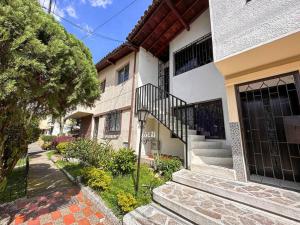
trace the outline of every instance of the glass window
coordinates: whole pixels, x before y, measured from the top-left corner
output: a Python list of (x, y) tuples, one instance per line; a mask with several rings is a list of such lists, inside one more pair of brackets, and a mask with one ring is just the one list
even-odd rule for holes
[(129, 78), (129, 64), (127, 65), (120, 70), (118, 72), (118, 84), (120, 84), (128, 80)]
[(100, 84), (100, 89), (101, 93), (104, 93), (105, 91), (106, 84), (106, 80), (103, 80)]
[(178, 51), (174, 53), (175, 75), (175, 76), (193, 69), (209, 63), (213, 61), (212, 39), (210, 34), (207, 35), (189, 45)]
[(121, 111), (116, 111), (109, 113), (106, 117), (106, 127), (105, 129), (106, 133), (116, 133), (120, 132), (121, 128)]

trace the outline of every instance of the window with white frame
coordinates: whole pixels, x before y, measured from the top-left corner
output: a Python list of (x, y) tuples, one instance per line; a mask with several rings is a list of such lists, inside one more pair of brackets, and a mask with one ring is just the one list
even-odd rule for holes
[(119, 133), (121, 130), (121, 111), (114, 111), (112, 112), (111, 112), (106, 115), (105, 126), (105, 133), (107, 134), (114, 133), (112, 134)]
[(123, 83), (129, 79), (129, 64), (127, 64), (127, 65), (118, 71), (118, 84), (119, 84)]

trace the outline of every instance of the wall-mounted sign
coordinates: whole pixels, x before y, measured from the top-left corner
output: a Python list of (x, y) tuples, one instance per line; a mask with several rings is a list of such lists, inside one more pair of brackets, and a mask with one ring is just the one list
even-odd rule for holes
[(149, 132), (144, 132), (142, 136), (142, 139), (144, 144), (147, 144), (147, 142), (150, 142), (155, 140), (156, 138), (156, 133), (153, 131)]

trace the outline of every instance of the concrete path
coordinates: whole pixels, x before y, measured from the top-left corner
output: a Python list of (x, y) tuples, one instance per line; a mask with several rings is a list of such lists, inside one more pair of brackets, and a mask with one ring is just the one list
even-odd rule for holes
[(55, 166), (53, 162), (48, 159), (45, 151), (43, 151), (35, 142), (29, 146), (30, 165), (29, 169), (28, 182), (28, 197), (34, 197), (49, 192), (66, 188), (70, 188), (74, 187), (73, 185), (59, 169)]

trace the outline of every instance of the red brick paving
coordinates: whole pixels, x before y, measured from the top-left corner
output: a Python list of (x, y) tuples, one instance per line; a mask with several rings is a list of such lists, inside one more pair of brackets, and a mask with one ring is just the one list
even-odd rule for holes
[(59, 191), (53, 192), (47, 195), (40, 196), (29, 199), (21, 200), (18, 201), (14, 204), (0, 206), (0, 224), (3, 225), (9, 224), (14, 225), (53, 225), (57, 224), (68, 225), (72, 224), (85, 225), (97, 225), (95, 224), (104, 225), (104, 214), (100, 211), (97, 208), (91, 201), (84, 197), (82, 193), (76, 188)]

